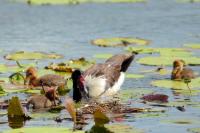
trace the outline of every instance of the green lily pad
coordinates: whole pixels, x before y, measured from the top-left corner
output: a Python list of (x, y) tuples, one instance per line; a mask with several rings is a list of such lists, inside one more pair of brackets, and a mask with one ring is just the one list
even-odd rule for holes
[(141, 88), (135, 89), (129, 88), (131, 89), (124, 89), (120, 90), (118, 94), (115, 95), (120, 98), (122, 101), (126, 101), (130, 99), (133, 99), (142, 97), (144, 95), (148, 94), (153, 93), (153, 91), (148, 89), (143, 89)]
[(19, 92), (23, 92), (27, 90), (25, 87), (26, 86), (20, 85), (15, 85), (8, 83), (4, 83), (2, 84), (1, 85), (1, 86), (6, 93), (12, 93)]
[(185, 49), (181, 48), (157, 48), (141, 47), (129, 47), (125, 49), (130, 52), (136, 52), (140, 53), (147, 54), (159, 53), (161, 57), (162, 56), (170, 56), (181, 57), (185, 56), (184, 57), (190, 56), (193, 54)]
[(4, 56), (5, 59), (10, 60), (28, 60), (43, 59), (58, 59), (62, 57), (61, 55), (55, 54), (51, 54), (39, 52), (30, 52), (24, 51), (20, 51), (18, 52), (9, 54)]
[(134, 114), (134, 117), (139, 118), (154, 118), (167, 117), (168, 115), (164, 113), (160, 113), (156, 112), (157, 113), (152, 112), (154, 113), (150, 112), (147, 112), (149, 113), (138, 113)]
[(12, 129), (2, 132), (5, 133), (35, 133), (39, 132), (46, 133), (73, 133), (71, 132), (76, 133), (84, 133), (84, 131), (72, 131), (71, 129), (58, 127), (34, 127), (30, 128), (26, 128)]
[(89, 3), (133, 3), (140, 2), (144, 2), (147, 0), (22, 0), (25, 1), (29, 4), (40, 5), (57, 5), (68, 4), (66, 5), (70, 4), (74, 4)]
[(200, 78), (195, 78), (197, 79), (192, 79), (192, 80), (189, 84), (190, 89), (191, 87), (191, 94), (186, 84), (182, 81), (165, 80), (156, 80), (151, 82), (151, 85), (158, 87), (163, 88), (173, 89), (175, 92), (187, 95), (198, 95), (200, 92), (200, 90), (195, 88), (198, 88), (200, 85)]
[(135, 127), (123, 124), (113, 124), (107, 125), (106, 123), (105, 128), (106, 128), (112, 132), (116, 132), (117, 130), (117, 133), (144, 133), (144, 131), (140, 129), (135, 128)]
[(192, 44), (194, 43), (189, 43), (191, 44), (186, 44), (183, 46), (195, 49), (200, 49), (200, 42), (199, 44), (197, 43)]
[(95, 61), (91, 61), (87, 60), (86, 59), (82, 57), (83, 58), (76, 59), (72, 59), (66, 62), (57, 64), (53, 63), (52, 63), (48, 66), (44, 67), (47, 69), (51, 69), (55, 71), (63, 72), (67, 72), (71, 73), (73, 70), (74, 69), (80, 69), (84, 71), (85, 70), (91, 66), (91, 65), (95, 64)]
[(151, 69), (147, 70), (149, 69), (140, 71), (142, 73), (144, 73), (147, 74), (145, 73), (149, 74), (153, 74), (166, 75), (171, 73), (171, 70), (166, 69), (161, 67), (159, 67), (155, 69)]
[(192, 128), (188, 129), (189, 132), (196, 133), (200, 133), (200, 128)]
[(137, 38), (126, 38), (120, 37), (118, 38), (105, 38), (93, 40), (92, 43), (94, 45), (105, 47), (112, 47), (121, 46), (125, 46), (133, 44), (142, 45), (147, 45), (151, 42), (148, 40)]
[(199, 120), (191, 119), (185, 118), (187, 119), (181, 118), (183, 119), (174, 119), (164, 120), (161, 122), (165, 123), (178, 124), (182, 124), (186, 125), (191, 124), (196, 124), (200, 123)]
[(187, 63), (185, 64), (192, 65), (200, 65), (200, 58), (198, 57), (167, 57), (161, 56), (159, 57), (151, 56), (149, 57), (145, 57), (141, 58), (138, 60), (136, 61), (139, 63), (144, 65), (157, 66), (165, 65), (166, 66), (172, 66), (174, 60), (181, 59), (185, 61)]
[(174, 107), (181, 107), (190, 106), (194, 107), (199, 105), (200, 103), (200, 102), (189, 101), (183, 100), (179, 100), (177, 101), (171, 101), (166, 103), (154, 104), (150, 103), (150, 105), (155, 105), (153, 106), (157, 105), (159, 106)]
[(95, 53), (94, 58), (104, 59), (107, 59), (113, 56), (112, 54), (96, 54)]
[(40, 118), (45, 119), (53, 119), (59, 117), (59, 114), (57, 113), (52, 113), (45, 111), (43, 112), (35, 112), (31, 113), (31, 117), (35, 119), (42, 119)]
[(138, 74), (126, 74), (126, 78), (130, 78), (131, 80), (131, 78), (135, 79), (144, 78), (144, 75)]

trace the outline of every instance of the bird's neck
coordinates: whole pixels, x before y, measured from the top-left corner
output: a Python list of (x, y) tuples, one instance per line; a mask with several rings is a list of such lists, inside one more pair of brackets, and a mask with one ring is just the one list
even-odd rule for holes
[(77, 102), (81, 101), (82, 97), (80, 90), (80, 88), (78, 86), (78, 78), (77, 80), (73, 80), (73, 99), (76, 103)]
[(29, 85), (35, 86), (39, 86), (39, 78), (38, 80), (37, 76), (34, 76), (30, 78)]

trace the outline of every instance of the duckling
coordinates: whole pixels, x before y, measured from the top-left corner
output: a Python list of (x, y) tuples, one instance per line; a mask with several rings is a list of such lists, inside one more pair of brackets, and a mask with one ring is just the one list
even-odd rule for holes
[(37, 76), (37, 70), (33, 67), (29, 67), (26, 71), (25, 85), (26, 84), (27, 84), (31, 87), (35, 87), (40, 86), (42, 87), (45, 93), (45, 95), (49, 100), (54, 102), (54, 105), (56, 105), (56, 104), (55, 100), (59, 100), (58, 95), (56, 91), (58, 87), (64, 87), (66, 83), (66, 79), (65, 81), (64, 77), (58, 75), (52, 74), (47, 74), (40, 77)]
[(181, 60), (175, 60), (173, 63), (173, 69), (171, 75), (171, 79), (174, 80), (190, 79), (196, 78), (195, 77), (193, 70), (187, 67), (186, 68), (186, 64), (185, 61), (180, 59)]

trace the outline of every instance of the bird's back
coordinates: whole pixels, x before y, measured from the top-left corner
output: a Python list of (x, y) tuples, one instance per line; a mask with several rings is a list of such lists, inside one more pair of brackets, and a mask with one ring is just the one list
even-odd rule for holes
[(64, 85), (66, 81), (65, 81), (64, 77), (58, 75), (52, 74), (46, 74), (48, 75), (41, 76), (39, 79), (39, 80), (42, 86), (42, 84), (45, 86), (60, 86)]

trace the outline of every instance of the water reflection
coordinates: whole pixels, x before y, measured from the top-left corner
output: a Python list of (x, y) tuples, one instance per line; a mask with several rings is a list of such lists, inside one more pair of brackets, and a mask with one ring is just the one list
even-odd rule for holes
[(85, 132), (87, 133), (115, 133), (111, 131), (103, 125), (100, 125), (96, 124), (94, 125), (93, 125), (91, 129), (88, 131)]
[(14, 116), (16, 117), (9, 117), (8, 115), (8, 119), (9, 127), (10, 127), (14, 129), (16, 128), (20, 128), (24, 126), (25, 124), (24, 117)]

